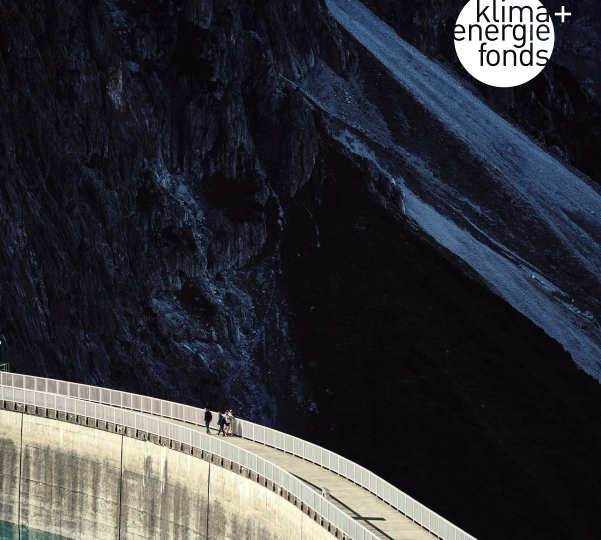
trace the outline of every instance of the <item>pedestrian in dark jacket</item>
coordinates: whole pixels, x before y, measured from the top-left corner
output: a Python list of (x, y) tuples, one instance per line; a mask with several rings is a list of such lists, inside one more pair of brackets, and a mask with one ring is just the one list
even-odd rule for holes
[(219, 413), (218, 411), (218, 420), (217, 420), (219, 428), (217, 436), (218, 434), (223, 433), (224, 438), (226, 434), (225, 431), (225, 426), (226, 422), (225, 418), (220, 411)]
[(212, 413), (206, 407), (205, 409), (204, 418), (206, 429), (207, 434), (210, 434), (210, 424), (212, 420)]

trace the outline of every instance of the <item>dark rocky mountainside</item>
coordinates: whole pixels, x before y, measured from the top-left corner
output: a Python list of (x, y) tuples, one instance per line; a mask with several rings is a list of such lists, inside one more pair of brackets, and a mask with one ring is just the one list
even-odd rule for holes
[[(495, 294), (474, 272), (422, 231), (402, 213), (402, 194), (367, 162), (352, 154), (332, 136), (331, 120), (296, 85), (322, 63), (342, 78), (373, 62), (334, 24), (322, 0), (197, 0), (149, 1), (117, 0), (5, 1), (0, 17), (0, 358), (16, 371), (110, 386), (194, 404), (236, 408), (240, 416), (269, 423), (328, 447), (360, 462), (482, 540), (575, 538), (592, 540), (600, 538), (601, 387), (577, 367), (561, 346)], [(383, 75), (373, 100), (384, 114), (396, 119), (401, 108), (415, 146), (439, 128)], [(593, 105), (583, 101), (562, 125), (555, 113), (556, 95), (536, 103), (550, 123), (537, 125), (548, 143), (556, 130), (569, 152), (590, 156), (591, 138), (573, 123)], [(478, 179), (486, 175), (481, 163), (450, 138), (428, 154), (456, 178)], [(515, 110), (528, 109), (516, 97)]]
[[(478, 88), (486, 99), (502, 113), (506, 114), (560, 158), (580, 169), (590, 177), (601, 183), (601, 170), (596, 157), (601, 146), (601, 55), (599, 51), (601, 40), (601, 5), (594, 0), (578, 0), (565, 8), (574, 14), (562, 25), (559, 18), (553, 17), (556, 39), (553, 60), (542, 73), (529, 83), (513, 89), (492, 88), (476, 81), (463, 69), (456, 56), (452, 31), (465, 2), (457, 0), (440, 0), (399, 2), (395, 0), (363, 0), (367, 5), (398, 31), (400, 36), (423, 52), (449, 64)], [(565, 3), (560, 0), (542, 2), (551, 14), (559, 12)]]
[(286, 354), (273, 289), (277, 258), (269, 244), (269, 228), (278, 225), (277, 193), (289, 197), (308, 179), (318, 142), (310, 113), (294, 93), (286, 89), (283, 78), (297, 79), (313, 66), (318, 55), (342, 65), (343, 57), (320, 3), (299, 1), (285, 8), (278, 2), (100, 2), (5, 2), (0, 20), (1, 112), (2, 311), (0, 315), (3, 355), (20, 370), (118, 385), (126, 382), (140, 390), (215, 402), (226, 390), (247, 404), (261, 401), (257, 365)]
[[(593, 0), (580, 0), (569, 6), (569, 10), (573, 15), (557, 28), (557, 62), (569, 68), (597, 100), (601, 104), (601, 4)], [(564, 4), (561, 0), (551, 0), (548, 4), (549, 9), (559, 13)]]

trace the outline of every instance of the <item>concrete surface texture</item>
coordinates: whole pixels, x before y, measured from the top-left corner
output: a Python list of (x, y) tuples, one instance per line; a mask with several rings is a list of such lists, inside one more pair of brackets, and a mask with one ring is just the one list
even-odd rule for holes
[(11, 412), (0, 410), (0, 521), (16, 523), (18, 518), (19, 485), (21, 452), (21, 441), (22, 415)]
[(209, 474), (209, 463), (192, 456), (149, 442), (145, 442), (123, 436), (123, 467), (121, 519), (121, 538), (129, 540), (164, 539), (171, 538), (184, 540), (193, 539), (206, 539)]
[(227, 540), (332, 540), (334, 537), (304, 512), (284, 498), (256, 482), (223, 468), (211, 466), (210, 481), (209, 538)]
[(325, 540), (335, 538), (298, 507), (256, 481), (201, 459), (156, 444), (77, 424), (0, 409), (0, 520), (76, 540), (133, 539), (189, 540)]
[(118, 538), (119, 530), (121, 465), (122, 437), (117, 434), (55, 420), (13, 412), (8, 413), (22, 418), (22, 452), (20, 500), (20, 525), (74, 539), (112, 540)]

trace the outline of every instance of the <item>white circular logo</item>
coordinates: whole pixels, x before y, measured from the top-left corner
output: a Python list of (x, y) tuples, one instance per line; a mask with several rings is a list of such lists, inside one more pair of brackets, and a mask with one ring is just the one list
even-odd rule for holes
[(515, 87), (530, 81), (542, 71), (550, 59), (553, 52), (555, 40), (554, 26), (550, 16), (545, 7), (537, 0), (471, 0), (460, 13), (455, 30), (455, 47), (459, 59), (465, 68), (473, 77), (486, 84), (497, 87)]

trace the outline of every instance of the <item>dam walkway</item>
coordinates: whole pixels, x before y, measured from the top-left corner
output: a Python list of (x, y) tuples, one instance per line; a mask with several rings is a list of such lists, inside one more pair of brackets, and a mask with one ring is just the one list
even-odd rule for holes
[[(55, 411), (86, 422), (93, 418), (95, 428), (101, 423), (115, 431), (121, 426), (124, 433), (147, 436), (152, 440), (196, 455), (207, 452), (253, 473), (292, 495), (301, 507), (331, 524), (333, 536), (343, 540), (425, 540), (439, 537), (445, 540), (476, 540), (471, 536), (366, 469), (332, 452), (287, 434), (244, 420), (236, 419), (231, 437), (216, 437), (216, 413), (213, 414), (212, 435), (206, 435), (203, 409), (113, 390), (74, 383), (0, 372), (0, 401), (23, 404), (29, 410)], [(322, 497), (322, 487), (330, 490), (329, 498)]]
[[(330, 490), (330, 501), (343, 512), (361, 524), (377, 538), (384, 540), (432, 540), (437, 537), (389, 505), (360, 486), (337, 474), (306, 460), (265, 445), (237, 436), (229, 436), (226, 441), (245, 449), (284, 469), (320, 493), (323, 486)], [(205, 430), (199, 426), (197, 430)]]

